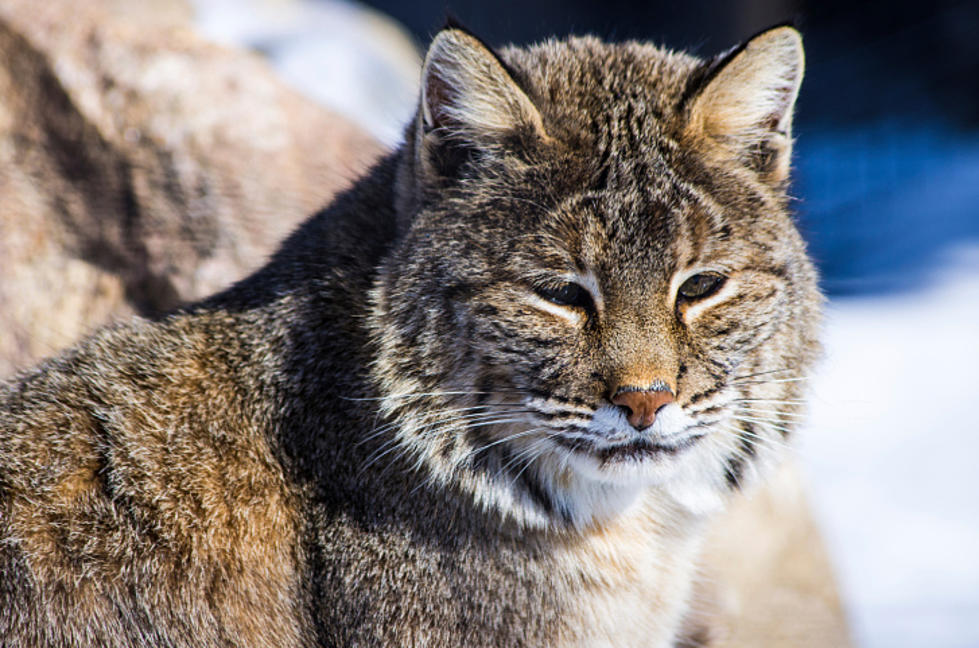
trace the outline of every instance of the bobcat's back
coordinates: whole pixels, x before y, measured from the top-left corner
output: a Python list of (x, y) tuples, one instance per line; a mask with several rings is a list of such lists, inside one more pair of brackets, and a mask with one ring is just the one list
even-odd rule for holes
[(3, 561), (0, 596), (4, 600), (0, 631), (4, 645), (220, 645), (231, 637), (247, 646), (297, 646), (302, 633), (297, 560), (298, 519), (282, 470), (261, 425), (262, 387), (246, 383), (237, 366), (248, 344), (223, 322), (197, 317), (176, 319), (164, 325), (143, 323), (101, 333), (74, 350), (30, 373), (0, 395), (0, 533)]

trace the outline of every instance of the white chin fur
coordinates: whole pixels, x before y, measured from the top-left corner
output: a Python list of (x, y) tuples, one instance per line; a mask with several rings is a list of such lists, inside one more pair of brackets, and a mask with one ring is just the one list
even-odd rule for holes
[(562, 452), (567, 452), (567, 465), (574, 470), (584, 479), (621, 486), (635, 485), (641, 487), (660, 486), (670, 481), (680, 472), (679, 465), (683, 460), (684, 451), (680, 456), (670, 455), (602, 464), (599, 460), (590, 454), (561, 449)]
[[(722, 473), (717, 455), (704, 446), (703, 440), (674, 453), (664, 453), (637, 459), (604, 463), (589, 453), (574, 451), (554, 443), (547, 459), (540, 461), (539, 473), (550, 486), (551, 491), (580, 522), (592, 519), (606, 519), (625, 512), (633, 506), (643, 492), (654, 490), (692, 514), (699, 515), (715, 512), (723, 507), (722, 485), (705, 476)], [(664, 445), (677, 445), (690, 440), (693, 421), (678, 405), (670, 404), (662, 409), (650, 429), (644, 432), (656, 443)], [(609, 439), (608, 446), (617, 445), (636, 435), (620, 409), (604, 406), (596, 412), (589, 427), (594, 439)]]
[[(683, 471), (683, 464), (688, 462), (688, 456), (696, 452), (696, 448), (688, 448), (674, 453), (665, 453), (640, 459), (603, 463), (589, 453), (569, 451), (568, 463), (576, 468), (582, 475), (590, 479), (624, 485), (635, 483), (641, 486), (660, 486), (672, 480)], [(676, 403), (670, 403), (660, 409), (652, 426), (643, 431), (643, 435), (655, 443), (666, 446), (675, 446), (690, 440), (690, 430), (695, 422)], [(620, 445), (635, 437), (636, 433), (619, 407), (603, 406), (596, 411), (589, 425), (592, 441), (599, 440), (597, 444), (598, 449)], [(608, 439), (608, 443), (602, 443), (601, 439)]]
[(581, 526), (627, 514), (644, 499), (643, 494), (651, 495), (663, 503), (672, 502), (671, 510), (679, 509), (696, 516), (717, 512), (723, 507), (722, 488), (704, 477), (710, 469), (717, 473), (721, 469), (710, 461), (710, 453), (696, 452), (700, 448), (693, 447), (674, 456), (637, 461), (602, 467), (594, 458), (582, 453), (572, 452), (563, 447), (555, 446), (538, 464), (538, 472), (552, 496), (564, 511), (569, 512), (575, 525)]

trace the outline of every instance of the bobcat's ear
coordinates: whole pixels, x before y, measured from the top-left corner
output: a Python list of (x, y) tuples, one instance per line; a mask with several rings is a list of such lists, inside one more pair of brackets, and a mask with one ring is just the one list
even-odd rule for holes
[(503, 62), (477, 38), (459, 28), (449, 26), (436, 36), (427, 53), (422, 72), (417, 151), (423, 158), (423, 166), (444, 176), (451, 176), (472, 151), (505, 147), (515, 136), (546, 137), (539, 111), (513, 78)]
[(688, 135), (708, 137), (741, 158), (770, 182), (781, 183), (788, 178), (792, 142), (791, 135), (792, 114), (804, 71), (804, 55), (800, 33), (790, 26), (780, 26), (761, 33), (715, 61), (691, 104), (687, 129)]

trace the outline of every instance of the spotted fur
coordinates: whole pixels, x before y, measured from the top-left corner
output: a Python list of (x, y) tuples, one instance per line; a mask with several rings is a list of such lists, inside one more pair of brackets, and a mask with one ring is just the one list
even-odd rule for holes
[[(403, 147), (292, 236), (264, 269), (224, 293), (157, 320), (106, 330), (4, 386), (0, 396), (0, 645), (359, 646), (668, 646), (677, 641), (703, 526), (731, 490), (741, 488), (774, 462), (800, 416), (804, 378), (816, 355), (820, 299), (813, 270), (786, 206), (792, 111), (802, 72), (802, 46), (795, 31), (783, 26), (709, 61), (639, 43), (611, 44), (579, 37), (494, 52), (468, 33), (452, 27), (438, 34), (426, 58), (419, 109)], [(636, 430), (612, 399), (622, 389), (670, 392), (648, 428)]]

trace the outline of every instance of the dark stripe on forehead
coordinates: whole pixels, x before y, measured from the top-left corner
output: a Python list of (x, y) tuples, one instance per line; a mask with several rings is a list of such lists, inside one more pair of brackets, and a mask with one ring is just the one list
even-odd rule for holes
[[(707, 212), (712, 214), (711, 204), (723, 208), (722, 218), (733, 212), (739, 212), (739, 216), (751, 216), (755, 214), (765, 214), (780, 213), (783, 208), (776, 198), (769, 194), (759, 182), (740, 177), (720, 166), (708, 166), (700, 156), (688, 151), (684, 154), (670, 155), (661, 149), (662, 154), (672, 163), (671, 170), (675, 175), (676, 183), (687, 191), (687, 196), (694, 202), (704, 207)], [(717, 224), (719, 228), (725, 225), (723, 221)], [(671, 142), (675, 147), (679, 148), (675, 142)], [(709, 198), (710, 204), (705, 203)]]
[(716, 229), (714, 219), (705, 213), (705, 209), (698, 207), (685, 209), (683, 213), (683, 219), (686, 226), (687, 240), (691, 247), (693, 259), (701, 259), (704, 255), (704, 249)]

